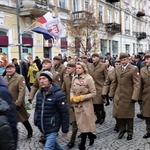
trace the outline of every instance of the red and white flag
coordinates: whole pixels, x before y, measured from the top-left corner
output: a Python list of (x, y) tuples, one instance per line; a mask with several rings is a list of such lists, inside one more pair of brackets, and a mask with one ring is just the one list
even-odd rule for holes
[(53, 20), (53, 17), (51, 13), (49, 12), (46, 13), (46, 14), (36, 20), (42, 24), (49, 22), (51, 20)]
[(60, 18), (56, 17), (58, 18), (53, 18), (52, 14), (50, 12), (46, 13), (43, 17), (40, 17), (37, 21), (41, 23), (44, 29), (45, 29), (56, 38), (66, 37), (66, 33), (65, 29), (64, 29), (62, 24)]

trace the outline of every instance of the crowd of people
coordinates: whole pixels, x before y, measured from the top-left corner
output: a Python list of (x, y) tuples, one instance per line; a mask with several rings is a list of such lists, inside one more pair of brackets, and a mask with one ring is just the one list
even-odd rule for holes
[[(146, 133), (143, 138), (150, 138), (150, 111), (149, 107), (150, 103), (149, 99), (150, 87), (149, 89), (150, 81), (150, 52), (146, 53), (142, 52), (137, 55), (131, 56), (125, 53), (121, 52), (118, 57), (111, 57), (110, 53), (106, 53), (104, 58), (97, 53), (93, 53), (89, 59), (85, 54), (80, 57), (75, 56), (66, 58), (63, 59), (61, 55), (56, 56), (52, 59), (46, 58), (41, 61), (37, 55), (34, 61), (30, 56), (27, 60), (22, 59), (20, 66), (18, 64), (16, 58), (12, 59), (12, 63), (8, 63), (1, 75), (0, 84), (0, 97), (8, 102), (11, 107), (11, 112), (8, 116), (14, 138), (15, 146), (15, 150), (17, 147), (18, 134), (17, 127), (17, 122), (21, 122), (25, 127), (27, 131), (27, 137), (28, 139), (32, 138), (34, 129), (28, 120), (30, 115), (25, 108), (25, 100), (26, 86), (29, 91), (29, 96), (28, 100), (31, 104), (35, 96), (34, 124), (39, 128), (41, 135), (39, 142), (43, 142), (45, 150), (55, 150), (53, 149), (64, 150), (57, 141), (57, 136), (61, 127), (62, 137), (66, 137), (69, 130), (69, 126), (71, 125), (71, 135), (69, 143), (67, 145), (68, 149), (71, 149), (75, 146), (77, 133), (79, 130), (81, 141), (78, 146), (80, 150), (86, 150), (86, 139), (89, 138), (89, 145), (92, 146), (97, 137), (93, 132), (97, 130), (95, 124), (103, 124), (106, 117), (105, 106), (110, 104), (109, 100), (113, 101), (113, 110), (112, 115), (116, 121), (114, 128), (115, 132), (119, 132), (118, 139), (121, 139), (127, 132), (127, 140), (132, 140), (133, 136), (135, 109), (135, 104), (137, 101), (140, 105), (140, 113), (136, 115), (146, 121)], [(10, 94), (3, 94), (4, 92)]]

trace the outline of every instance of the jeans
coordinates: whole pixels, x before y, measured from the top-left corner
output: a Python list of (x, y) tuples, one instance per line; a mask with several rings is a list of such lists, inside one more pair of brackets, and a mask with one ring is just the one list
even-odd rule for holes
[(46, 136), (46, 143), (44, 149), (45, 150), (63, 150), (63, 148), (58, 144), (56, 140), (58, 133), (56, 132), (48, 134)]

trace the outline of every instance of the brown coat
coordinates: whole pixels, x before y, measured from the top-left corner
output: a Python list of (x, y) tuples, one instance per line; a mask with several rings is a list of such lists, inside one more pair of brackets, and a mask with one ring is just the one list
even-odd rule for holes
[(18, 122), (22, 122), (26, 121), (29, 117), (29, 115), (26, 110), (25, 107), (25, 94), (26, 90), (25, 92), (26, 89), (25, 80), (23, 76), (16, 73), (15, 73), (10, 80), (9, 80), (7, 76), (4, 77), (4, 80), (8, 86), (8, 88), (10, 92), (13, 99), (13, 101), (16, 106), (20, 106), (20, 108), (16, 110), (18, 121)]
[(68, 104), (69, 109), (70, 121), (71, 122), (75, 122), (76, 121), (75, 116), (73, 105), (70, 101), (70, 91), (72, 80), (69, 74), (66, 74), (64, 77), (63, 83), (62, 86), (62, 91), (65, 93)]
[(130, 64), (129, 64), (125, 70), (125, 71), (122, 72), (122, 68), (120, 65), (119, 67), (115, 69), (114, 79), (112, 82), (109, 95), (111, 97), (115, 96), (114, 97), (113, 114), (114, 117), (121, 118), (134, 118), (135, 112), (135, 105), (136, 104), (132, 103), (132, 99), (135, 100), (139, 100), (140, 86), (140, 78), (139, 74), (138, 69), (137, 67)]
[(147, 69), (147, 66), (146, 66), (142, 68), (140, 72), (141, 76), (141, 90), (142, 92), (141, 91), (142, 101), (142, 113), (144, 117), (150, 117), (150, 74)]
[(105, 95), (109, 92), (111, 84), (114, 78), (114, 75), (115, 71), (113, 70), (114, 71), (109, 71), (106, 79), (104, 83), (102, 91), (102, 95)]
[(101, 98), (103, 85), (107, 76), (107, 71), (106, 67), (107, 67), (106, 65), (100, 62), (99, 62), (95, 68), (93, 64), (91, 64), (91, 68), (90, 66), (89, 71), (90, 74), (93, 78), (95, 82), (96, 92), (97, 95), (96, 96), (93, 100), (93, 104), (102, 104), (104, 103), (102, 97)]
[(63, 80), (63, 78), (65, 74), (65, 68), (63, 64), (61, 64), (57, 67), (53, 66), (51, 69), (51, 73), (53, 74), (53, 80), (58, 84), (61, 86), (62, 86)]
[(95, 119), (93, 106), (92, 97), (93, 99), (96, 95), (96, 91), (93, 78), (88, 74), (82, 74), (79, 79), (77, 75), (73, 78), (71, 87), (71, 91), (70, 95), (73, 96), (77, 96), (82, 95), (83, 97), (83, 101), (78, 103), (74, 103), (74, 107), (76, 120), (78, 128), (81, 133), (87, 132), (91, 132), (95, 131)]

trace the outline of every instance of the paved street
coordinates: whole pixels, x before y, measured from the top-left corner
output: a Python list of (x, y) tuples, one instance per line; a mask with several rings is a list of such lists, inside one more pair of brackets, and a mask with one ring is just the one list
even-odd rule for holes
[[(150, 138), (148, 139), (144, 139), (142, 138), (145, 133), (146, 133), (145, 124), (144, 120), (138, 119), (140, 118), (135, 117), (134, 124), (135, 127), (134, 130), (133, 140), (132, 141), (128, 141), (126, 140), (127, 134), (120, 140), (117, 139), (118, 133), (117, 133), (113, 130), (115, 122), (115, 120), (116, 119), (112, 118), (112, 101), (110, 106), (105, 107), (105, 108), (107, 116), (105, 122), (101, 125), (96, 125), (96, 130), (95, 135), (96, 133), (97, 137), (93, 146), (88, 146), (89, 142), (88, 139), (86, 145), (86, 146), (88, 150), (150, 150)], [(33, 133), (33, 137), (29, 140), (26, 139), (27, 133), (25, 129), (20, 122), (18, 126), (19, 132), (19, 137), (18, 150), (41, 150), (43, 149), (43, 145), (42, 144), (38, 142), (40, 137), (40, 133), (38, 129), (33, 124), (33, 120), (34, 104), (30, 106), (30, 108), (33, 107), (32, 109), (28, 111), (31, 115), (30, 117), (30, 121), (32, 125), (34, 131)], [(58, 139), (62, 146), (63, 146), (64, 150), (67, 150), (66, 144), (69, 142), (70, 135), (70, 131), (66, 139), (61, 138), (61, 133), (58, 138)], [(80, 139), (78, 138), (76, 139), (75, 148), (72, 148), (72, 150), (78, 150), (78, 145), (80, 141)], [(139, 106), (140, 105), (136, 104), (136, 113), (140, 112), (139, 111)]]

